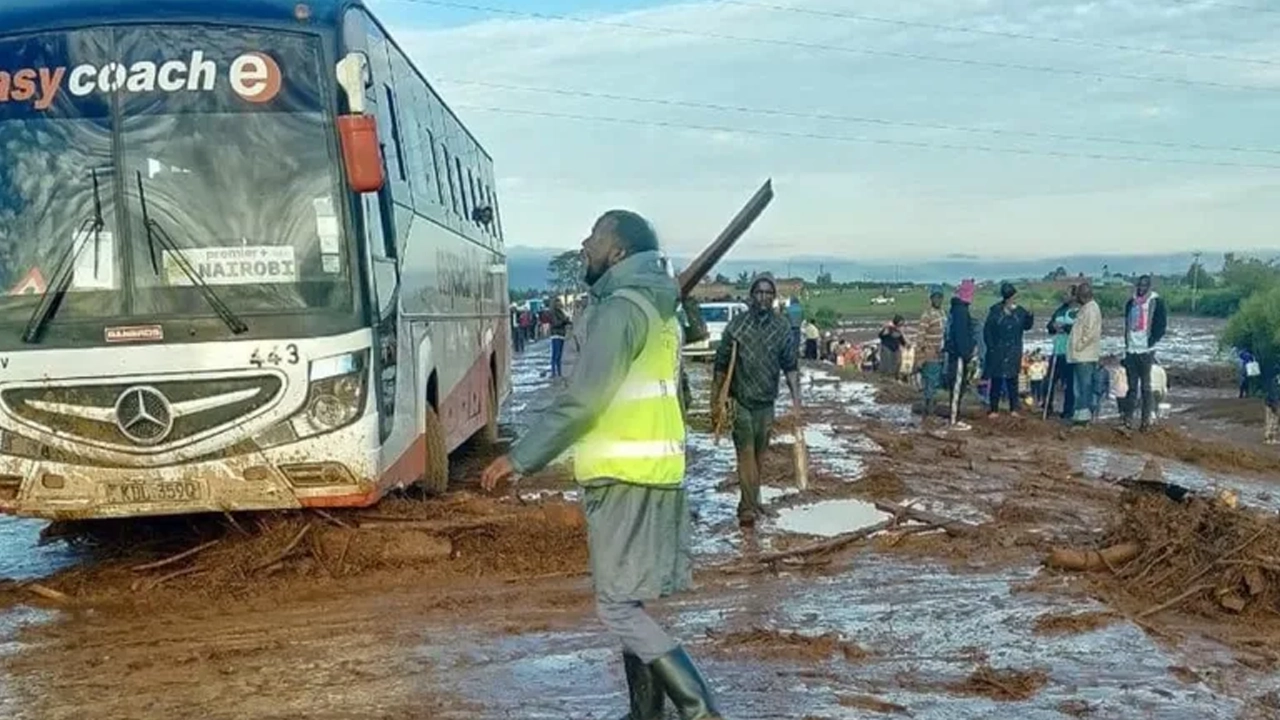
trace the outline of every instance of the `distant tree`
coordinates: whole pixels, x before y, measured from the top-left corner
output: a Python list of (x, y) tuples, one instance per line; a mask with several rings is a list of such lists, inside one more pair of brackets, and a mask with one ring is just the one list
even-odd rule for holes
[(1203, 289), (1213, 287), (1215, 283), (1214, 277), (1205, 270), (1203, 264), (1194, 261), (1189, 268), (1183, 281), (1186, 285)]
[(1260, 290), (1271, 288), (1280, 280), (1280, 270), (1273, 261), (1263, 261), (1257, 258), (1243, 258), (1227, 252), (1224, 256), (1224, 266), (1221, 274), (1222, 284), (1227, 287), (1239, 289), (1246, 297)]
[(1280, 339), (1276, 330), (1280, 325), (1280, 287), (1273, 287), (1267, 290), (1255, 293), (1241, 304), (1239, 310), (1229, 319), (1221, 340), (1222, 347), (1247, 348), (1263, 363), (1267, 364), (1280, 361)]
[(1053, 271), (1045, 276), (1045, 281), (1055, 281), (1064, 279), (1068, 276), (1068, 272), (1063, 266), (1059, 266)]
[(721, 273), (717, 273), (714, 278), (714, 283), (724, 285), (729, 285), (733, 284), (733, 280), (726, 275)]
[(561, 253), (550, 260), (548, 264), (548, 273), (551, 279), (552, 288), (558, 292), (571, 293), (581, 292), (585, 285), (585, 267), (580, 251), (573, 250)]
[(743, 271), (739, 273), (735, 284), (738, 288), (745, 289), (749, 286), (751, 275), (748, 271)]
[(820, 287), (829, 287), (834, 285), (833, 277), (830, 272), (821, 272), (816, 276), (815, 284)]

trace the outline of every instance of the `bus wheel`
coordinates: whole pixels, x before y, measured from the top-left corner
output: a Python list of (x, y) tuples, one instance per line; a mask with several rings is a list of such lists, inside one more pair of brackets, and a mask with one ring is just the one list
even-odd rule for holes
[(441, 495), (447, 491), (449, 479), (449, 461), (443, 424), (434, 408), (427, 406), (425, 421), (426, 458), (422, 484), (424, 490), (430, 495)]
[(487, 418), (482, 437), (485, 444), (491, 447), (497, 445), (499, 441), (499, 432), (497, 378), (492, 373), (488, 385), (488, 403)]

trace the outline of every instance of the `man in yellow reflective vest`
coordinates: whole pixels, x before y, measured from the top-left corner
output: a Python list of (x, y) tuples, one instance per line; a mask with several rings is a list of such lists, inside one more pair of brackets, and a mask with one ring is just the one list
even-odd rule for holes
[(572, 446), (587, 524), (590, 561), (599, 618), (621, 643), (630, 696), (629, 720), (661, 720), (668, 697), (685, 720), (717, 720), (721, 718), (708, 684), (682, 647), (646, 613), (644, 603), (690, 588), (692, 578), (689, 547), (693, 524), (685, 488), (685, 428), (680, 397), (681, 341), (677, 284), (664, 268), (656, 235), (645, 219), (627, 210), (605, 212), (582, 245), (591, 296), (580, 355), (564, 391), (512, 449), (485, 469), (481, 485), (489, 492), (510, 475), (535, 473)]

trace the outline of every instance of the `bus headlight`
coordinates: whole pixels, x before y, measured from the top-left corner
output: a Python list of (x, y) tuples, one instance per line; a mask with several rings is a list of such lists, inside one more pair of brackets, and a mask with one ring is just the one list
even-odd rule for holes
[(308, 376), (309, 382), (307, 397), (303, 406), (293, 417), (270, 428), (255, 437), (254, 442), (261, 450), (274, 447), (335, 430), (348, 424), (359, 418), (366, 402), (369, 350), (361, 351), (318, 359), (310, 363)]
[(303, 410), (290, 421), (298, 438), (305, 438), (334, 430), (348, 424), (358, 418), (365, 406), (367, 383), (367, 368), (368, 350), (315, 360), (310, 364), (308, 396)]

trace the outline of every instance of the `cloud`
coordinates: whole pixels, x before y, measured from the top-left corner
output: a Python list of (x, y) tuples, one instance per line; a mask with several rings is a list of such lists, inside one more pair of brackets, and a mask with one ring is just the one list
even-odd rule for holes
[[(707, 0), (587, 16), (606, 22), (683, 30), (681, 34), (503, 16), (445, 28), (398, 20), (391, 31), (494, 156), (509, 244), (565, 247), (577, 242), (600, 211), (620, 204), (651, 216), (673, 251), (688, 255), (712, 237), (765, 177), (773, 177), (777, 199), (737, 252), (760, 256), (839, 251), (873, 259), (971, 253), (991, 256), (1116, 250), (1118, 245), (1161, 250), (1274, 245), (1268, 218), (1280, 170), (1054, 157), (1053, 153), (1280, 165), (1280, 154), (1196, 150), (1176, 147), (1191, 144), (1279, 148), (1280, 21), (1206, 4), (1135, 0), (1024, 3), (1013, 0), (923, 0), (917, 3), (804, 0), (803, 8), (1001, 32), (1084, 39), (1096, 43), (1271, 60), (1275, 65), (1227, 62), (816, 16)], [(468, 81), (886, 120), (880, 123), (785, 117), (502, 89), (453, 81)], [(733, 41), (708, 35), (753, 37), (897, 53), (895, 57)], [(1243, 90), (1090, 77), (1089, 73), (1167, 77), (1267, 89)], [(670, 124), (663, 127), (487, 112), (477, 106)], [(966, 61), (1076, 70), (1071, 74), (912, 59), (906, 55), (941, 56)], [(1053, 137), (1065, 135), (1169, 143), (1172, 149)], [(535, 3), (483, 0), (504, 7), (536, 10)], [(981, 146), (1005, 152), (947, 149), (939, 146)]]

